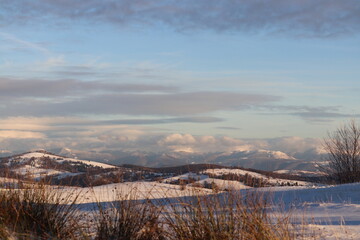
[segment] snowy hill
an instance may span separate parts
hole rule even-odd
[[[69,158],[58,155],[53,154],[43,150],[38,150],[13,156],[1,158],[0,161],[0,167],[8,170],[10,175],[12,173],[19,177],[24,177],[28,179],[38,179],[46,177],[52,177],[55,179],[63,179],[67,177],[73,177],[90,171],[107,171],[117,169],[118,167],[111,165],[97,162],[93,161],[81,160],[74,158]]]
[[[243,189],[249,187],[286,186],[305,186],[312,185],[315,180],[303,175],[291,175],[287,172],[283,170],[278,174],[267,171],[245,169],[241,167],[232,167],[231,169],[220,165],[208,164],[194,164],[194,162],[200,159],[215,162],[227,163],[226,161],[241,163],[241,160],[254,161],[257,159],[268,162],[275,157],[279,160],[281,159],[292,162],[296,162],[296,159],[282,152],[262,150],[211,154],[199,154],[183,153],[179,152],[173,153],[151,154],[143,152],[134,152],[129,155],[123,155],[129,157],[136,157],[145,162],[150,158],[155,158],[160,157],[157,161],[169,159],[178,160],[186,156],[191,164],[176,167],[158,168],[150,168],[131,165],[124,165],[119,167],[106,163],[78,159],[76,151],[66,148],[59,150],[64,154],[69,155],[73,157],[65,157],[59,154],[55,154],[42,150],[34,151],[3,158],[0,158],[0,168],[4,169],[2,176],[7,176],[29,180],[37,180],[41,179],[46,180],[52,184],[66,185],[86,187],[122,182],[131,182],[140,180],[157,181],[167,178],[163,183],[184,184],[195,184],[201,187],[210,188],[214,186],[221,189],[229,189],[229,181],[234,181],[232,189]],[[190,177],[193,172],[198,174],[194,177]],[[198,175],[202,170],[203,176]]]
[[[106,164],[93,161],[84,160],[80,160],[75,158],[70,158],[64,157],[47,152],[43,150],[39,150],[37,151],[31,152],[7,158],[8,163],[6,163],[10,166],[14,165],[19,164],[29,163],[35,166],[35,167],[44,164],[44,159],[49,159],[56,162],[61,164],[67,162],[72,163],[70,164],[77,163],[82,163],[89,166],[105,168],[113,168],[116,166],[112,165]]]
[[[269,176],[255,172],[247,170],[239,169],[228,169],[224,168],[222,169],[208,169],[204,171],[202,171],[203,174],[207,174],[211,176],[239,176],[244,178],[261,179],[264,185],[265,184],[272,186],[287,186],[285,185],[294,186],[314,186],[315,184],[311,182],[304,181],[298,180],[294,180],[282,178],[278,178]]]

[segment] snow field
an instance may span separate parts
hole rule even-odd
[[[292,184],[292,185],[297,183],[300,186],[310,186],[314,185],[313,183],[302,181],[284,179],[274,178],[266,176],[262,174],[250,171],[239,169],[232,169],[223,168],[219,169],[208,169],[201,172],[204,174],[212,174],[218,176],[220,176],[226,174],[233,174],[245,176],[247,174],[252,177],[259,178],[263,179],[272,184],[284,184],[288,183]]]
[[[268,194],[272,197],[272,203],[277,206],[283,204],[284,208],[278,212],[273,212],[273,214],[281,214],[285,211],[290,213],[294,223],[297,224],[300,231],[304,231],[309,236],[304,239],[314,239],[312,233],[316,234],[316,239],[360,239],[360,183],[331,186],[312,186],[290,187],[247,188],[245,189],[241,186],[233,187],[243,195],[253,192]],[[213,190],[187,187],[183,190],[177,185],[155,182],[134,182],[132,183],[119,183],[100,186],[89,188],[49,186],[52,191],[58,191],[66,196],[78,197],[78,202],[82,214],[91,214],[92,208],[80,207],[83,206],[96,206],[96,203],[110,203],[119,199],[119,194],[122,196],[128,195],[133,199],[167,199],[204,194],[214,194]],[[204,177],[201,181],[219,180]],[[2,178],[1,181],[9,182],[9,179]],[[226,194],[224,191],[218,194]]]

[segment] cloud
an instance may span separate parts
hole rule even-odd
[[[227,130],[240,130],[243,128],[235,127],[224,126],[215,127],[218,129]]]
[[[49,119],[51,118],[43,118],[25,117],[27,118],[21,117],[14,117],[10,118],[4,118],[0,119],[0,130],[9,130],[30,131],[35,131],[39,132],[49,130],[52,128],[48,125],[52,122],[56,122],[65,121],[65,119],[64,118],[60,118],[56,120],[55,118]]]
[[[46,48],[44,47],[39,44],[23,40],[11,34],[3,32],[0,32],[0,37],[13,44],[19,49],[26,49],[40,52],[44,54],[48,54],[51,52]],[[1,0],[0,2],[1,4]],[[0,12],[1,14],[1,10]]]
[[[278,151],[282,151],[289,154],[300,153],[321,146],[321,140],[313,138],[286,137],[267,139],[242,139],[225,136],[198,135],[194,135],[187,133],[175,133],[169,134],[159,131],[154,128],[136,125],[117,125],[105,124],[107,121],[102,122],[79,118],[66,118],[62,117],[50,118],[31,118],[17,117],[0,120],[0,139],[1,149],[16,151],[26,151],[37,148],[43,148],[47,149],[67,147],[77,150],[88,151],[133,151],[137,150],[155,152],[182,151],[203,153],[212,152],[248,151],[261,149]]]
[[[318,122],[324,121],[328,121],[335,118],[351,118],[360,117],[360,114],[355,114],[357,113],[352,114],[348,114],[336,112],[318,111],[310,111],[306,112],[295,112],[290,114],[293,115],[301,117],[309,121]]]
[[[64,147],[69,147],[81,150],[107,150],[116,149],[137,150],[141,149],[151,151],[158,151],[168,149],[167,144],[159,148],[158,141],[164,137],[164,133],[158,133],[158,129],[142,126],[138,126],[139,124],[135,119],[131,120],[98,120],[86,118],[66,117],[13,117],[9,118],[0,119],[0,144],[10,150],[15,150],[26,151],[37,148],[47,148],[45,149]],[[216,121],[219,119],[208,117],[190,117],[188,118],[170,118],[168,123],[180,121],[191,121],[200,122]],[[209,136],[205,136],[199,140],[202,144],[209,143],[213,143],[215,138]],[[179,134],[177,141],[173,136],[169,136],[166,141],[168,143],[172,142],[177,146],[181,139]],[[143,123],[155,124],[162,119],[154,119],[149,122],[145,119]],[[182,141],[186,145],[191,143],[191,141],[187,141],[185,136]],[[135,120],[135,124],[124,124],[127,123],[134,123]],[[27,139],[31,139],[31,141],[24,141]],[[185,135],[190,139],[190,135]]]
[[[97,94],[80,97],[74,94],[72,97],[56,98],[52,100],[26,99],[17,98],[16,101],[10,101],[6,99],[0,99],[0,106],[3,101],[3,106],[0,110],[1,116],[67,116],[87,114],[106,115],[114,115],[118,114],[133,115],[156,115],[179,116],[209,113],[224,110],[238,111],[249,108],[249,106],[267,103],[277,101],[280,97],[270,95],[237,93],[227,92],[206,92],[164,93],[120,93]],[[56,96],[67,91],[74,91],[66,88],[69,85],[62,85],[63,81],[56,87],[50,83],[47,91],[45,86],[38,90],[32,86],[28,87],[33,91],[32,94],[39,93],[39,97],[46,96],[50,97],[52,90]],[[30,95],[23,86],[19,86],[18,90],[15,85],[14,89],[9,91],[19,94]],[[8,86],[4,85],[3,89],[11,88],[12,85]],[[44,90],[44,95],[40,94]],[[62,92],[61,87],[64,89]]]
[[[0,96],[23,97],[50,97],[52,98],[61,96],[66,97],[70,96],[75,97],[79,95],[85,95],[100,92],[109,92],[113,93],[126,92],[172,92],[177,91],[177,87],[152,84],[154,85],[146,84],[125,84],[100,81],[83,81],[71,79],[50,80],[36,79],[17,79],[0,77]]]
[[[302,118],[307,121],[312,122],[328,122],[338,118],[351,118],[360,117],[360,113],[345,113],[340,111],[344,108],[337,106],[320,106],[316,107],[304,106],[284,106],[269,105],[265,106],[257,106],[258,109],[269,110],[273,111],[273,113],[262,113],[265,114],[277,115],[281,114],[284,115],[284,114],[288,115],[297,116]]]
[[[202,136],[200,137],[199,138],[199,142],[201,142],[203,144],[215,144],[216,142],[216,138],[213,136]]]
[[[83,129],[96,128],[118,128],[122,126],[137,125],[150,125],[159,124],[182,123],[207,123],[220,122],[224,120],[219,118],[213,117],[192,117],[184,118],[138,119],[102,120],[97,120],[84,118],[68,117],[44,117],[40,118],[34,117],[9,117],[11,118],[0,119],[0,129],[5,130],[35,131],[50,133],[48,132],[55,132],[57,135],[60,132],[66,132],[83,131]]]
[[[293,154],[297,152],[304,152],[310,149],[322,147],[322,139],[314,138],[304,138],[293,136],[289,136],[291,137],[285,137],[269,139],[267,140],[268,144],[270,150],[273,150],[280,151],[288,153]]]
[[[251,151],[263,149],[265,150],[280,151],[290,154],[301,153],[318,148],[322,146],[322,140],[315,138],[303,138],[294,136],[290,137],[284,137],[265,139],[245,139],[233,138],[225,136],[196,136],[188,134],[183,134],[176,133],[164,136],[156,143],[165,151],[182,151],[183,149],[187,149],[187,151],[198,152],[222,152],[245,151]]]
[[[229,137],[225,136],[221,137],[209,136],[196,136],[189,134],[183,134],[175,133],[169,135],[163,136],[157,143],[159,148],[165,151],[171,151],[200,152],[219,152],[226,151],[224,152],[239,151],[244,151],[249,150],[254,148],[254,146],[243,140]]]
[[[161,145],[191,145],[195,143],[196,141],[194,137],[192,135],[188,134],[172,134],[168,136],[167,136],[158,143]]]
[[[96,24],[101,23],[110,23],[120,27],[127,25],[147,26],[161,24],[178,31],[208,30],[220,32],[256,32],[279,33],[317,37],[328,37],[351,34],[358,34],[360,29],[360,19],[359,14],[360,2],[356,0],[341,1],[337,0],[299,0],[254,0],[250,1],[244,0],[225,1],[213,0],[199,0],[195,1],[189,0],[178,1],[174,0],[128,0],[116,1],[106,0],[102,1],[90,0],[76,0],[54,1],[41,0],[25,1],[14,1],[0,0],[1,9],[0,14],[4,24],[30,24],[43,22],[43,24],[49,25],[53,22],[62,26],[76,22]]]
[[[65,60],[63,55],[59,55],[59,56],[50,57],[44,61],[42,65],[49,67],[51,67],[64,66],[65,64]]]
[[[359,113],[346,113],[344,109],[338,106],[304,106],[276,105],[272,104],[283,99],[278,96],[262,94],[253,94],[234,92],[211,91],[205,92],[184,92],[179,88],[174,86],[155,84],[143,84],[119,83],[112,81],[84,81],[72,79],[47,80],[43,79],[20,79],[0,77],[0,112],[3,117],[12,117],[21,116],[30,117],[81,116],[90,114],[95,116],[106,115],[123,115],[142,116],[137,119],[128,118],[122,119],[112,119],[107,123],[99,121],[99,124],[122,124],[135,125],[148,124],[187,123],[207,123],[224,121],[219,117],[198,116],[219,111],[261,110],[261,114],[282,115],[290,115],[299,117],[310,122],[325,122],[340,118],[360,117]],[[147,118],[143,116],[167,116],[164,118]],[[235,130],[232,128],[219,126],[223,129]]]
[[[208,123],[219,122],[223,121],[223,119],[215,117],[181,117],[177,118],[171,118],[151,119],[126,119],[116,120],[100,121],[92,123],[93,124],[98,124],[105,125],[103,124],[116,125],[120,124],[133,125],[137,125],[158,124],[179,123]]]
[[[18,131],[12,130],[14,131],[8,131],[0,130],[0,139],[10,139],[8,138],[15,139],[35,139],[39,138],[41,139],[45,138],[45,135],[41,133],[37,132],[29,131]]]

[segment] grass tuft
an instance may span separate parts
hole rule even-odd
[[[277,219],[273,219],[268,212],[269,205],[262,196],[255,194],[243,199],[239,194],[232,192],[219,195],[212,195],[198,196],[194,198],[181,198],[175,203],[170,203],[170,210],[165,215],[165,224],[168,229],[167,239],[172,240],[186,240],[190,239],[195,240],[253,240],[263,239],[266,240],[286,240],[295,239],[294,229],[292,228],[288,217],[282,217]]]
[[[0,223],[7,228],[16,239],[75,239],[79,231],[80,227],[77,223],[77,209],[75,205],[76,197],[72,196],[72,193],[60,193],[51,189],[47,186],[43,184],[31,184],[22,189],[10,188],[2,189],[0,193]],[[4,239],[10,238],[5,236]]]
[[[159,220],[161,211],[149,201],[141,201],[135,200],[135,196],[133,190],[129,193],[122,194],[118,192],[117,196],[117,200],[112,204],[110,208],[105,208],[99,202],[99,213],[97,217],[97,234],[95,238],[97,240],[106,240],[110,239],[115,240],[160,240],[164,239],[164,230]]]

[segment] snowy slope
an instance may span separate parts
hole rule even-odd
[[[196,185],[204,186],[207,184],[209,185],[213,183],[220,189],[218,190],[226,190],[224,189],[233,190],[237,190],[251,188],[238,181],[231,181],[213,178],[211,178],[207,175],[203,174],[188,173],[180,175],[164,179],[162,182],[165,183],[171,183],[180,180],[187,180],[192,179],[194,182],[191,184]]]
[[[174,198],[186,196],[191,196],[195,194],[210,194],[214,192],[212,190],[208,189],[189,187],[181,191],[180,185],[176,185],[154,182],[127,182],[125,183],[117,183],[93,187],[82,188],[72,187],[60,188],[57,190],[67,193],[71,193],[74,197],[79,195],[78,201],[76,202],[83,204],[89,203],[104,202],[110,202],[123,199],[124,196],[128,196],[132,199],[151,199]]]
[[[179,175],[173,177],[167,178],[163,180],[164,183],[168,183],[173,182],[179,180],[187,180],[192,179],[196,181],[201,180],[208,178],[208,175],[199,174],[193,173],[190,172],[185,174]]]
[[[275,178],[269,177],[262,174],[250,171],[239,169],[234,169],[220,168],[218,169],[208,169],[203,171],[202,173],[205,174],[212,174],[216,176],[220,176],[226,174],[234,174],[243,176],[248,175],[256,178],[260,178],[263,179],[272,184],[278,185],[285,184],[289,183],[293,185],[295,184],[301,186],[311,186],[315,184],[313,183],[303,181],[293,180]]]
[[[198,183],[202,185],[206,184],[210,184],[214,183],[219,189],[220,190],[236,190],[247,189],[252,188],[238,181],[232,181],[219,179],[213,178],[209,178],[209,177],[202,180],[196,182],[194,183]]]
[[[81,160],[73,158],[67,158],[47,153],[46,153],[42,151],[37,151],[39,152],[32,152],[23,154],[13,158],[9,158],[9,162],[14,161],[24,162],[31,159],[32,158],[39,159],[45,157],[47,157],[58,162],[59,163],[61,163],[65,161],[83,163],[91,166],[105,168],[115,168],[115,166],[107,164],[96,162],[95,161]]]
[[[97,171],[97,173],[109,171],[118,169],[118,167],[112,165],[91,161],[81,160],[74,158],[69,158],[49,153],[43,150],[37,150],[39,151],[30,152],[18,155],[2,158],[0,160],[1,167],[6,168],[19,177],[37,180],[47,177],[52,177],[52,179],[63,179],[67,177],[73,177],[78,175]]]
[[[25,166],[18,168],[12,171],[14,172],[21,175],[26,175],[31,178],[38,179],[44,176],[51,176],[66,173],[63,171],[59,171],[52,169],[45,169],[28,165],[25,165]]]

